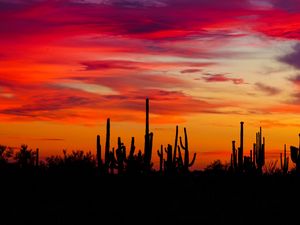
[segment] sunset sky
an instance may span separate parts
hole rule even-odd
[[[121,136],[125,144],[129,146],[131,135],[137,138],[137,149],[143,149],[145,97],[150,97],[150,130],[154,132],[154,161],[156,162],[156,151],[161,144],[173,144],[176,124],[180,126],[180,134],[183,135],[183,126],[188,128],[190,151],[198,153],[196,168],[201,168],[215,159],[229,160],[232,140],[239,142],[239,121],[245,121],[245,151],[247,155],[255,139],[255,133],[262,125],[266,143],[266,151],[268,159],[277,159],[284,145],[297,145],[300,121],[300,0],[88,0],[0,0],[0,144],[17,147],[24,143],[34,149],[39,147],[42,157],[61,153],[63,149],[81,149],[95,151],[96,135],[100,134],[104,146],[106,118],[111,117],[112,145],[116,145],[117,137]]]

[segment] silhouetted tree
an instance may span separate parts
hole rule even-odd
[[[21,145],[21,147],[19,151],[15,154],[15,158],[17,165],[18,165],[22,168],[26,168],[33,167],[35,165],[36,159],[36,152],[31,149],[30,148],[29,150],[27,145]]]
[[[4,166],[8,164],[9,159],[12,158],[13,154],[13,149],[9,147],[2,145],[0,145],[0,166]]]
[[[51,156],[46,158],[46,164],[49,169],[60,170],[58,169],[63,169],[67,171],[78,171],[82,172],[89,171],[95,168],[96,166],[96,162],[95,157],[90,153],[92,152],[85,152],[81,150],[76,151],[72,151],[69,155],[66,150],[63,150],[63,156]]]

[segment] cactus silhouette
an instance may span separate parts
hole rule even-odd
[[[126,157],[126,148],[122,142],[121,143],[121,139],[122,138],[118,137],[118,148],[116,150],[116,160],[118,172],[118,174],[122,174],[124,171],[125,161],[127,160]]]
[[[96,153],[97,165],[98,169],[102,168],[102,164],[101,151],[100,135],[97,135],[96,146]]]
[[[266,138],[262,137],[262,129],[261,126],[259,132],[256,133],[256,137],[255,150],[254,152],[256,160],[256,167],[259,173],[262,173],[262,167],[264,166],[265,162],[265,139]]]
[[[178,145],[178,125],[176,126],[175,141],[174,148],[173,159],[173,163],[175,166],[177,162],[176,153],[178,149],[177,147]]]
[[[165,173],[172,173],[174,171],[173,156],[172,158],[173,153],[172,150],[172,146],[170,144],[166,147],[168,148],[165,148],[165,151],[167,155],[167,159],[165,160],[164,161],[164,169]]]
[[[243,158],[244,160],[243,151],[243,147],[244,149],[243,145],[244,127],[244,122],[240,122],[240,147],[238,149],[238,167],[241,172],[243,169]]]
[[[131,143],[130,151],[128,159],[133,159],[134,158],[135,146],[135,138],[133,137],[132,136]]]
[[[116,149],[112,148],[112,152],[111,150],[108,154],[108,160],[109,166],[108,164],[109,172],[110,174],[114,174],[114,171],[117,167],[117,161],[115,157],[115,150]]]
[[[106,127],[106,135],[105,152],[105,168],[108,173],[108,169],[110,164],[110,157],[111,159],[110,154],[110,120],[108,117]]]
[[[232,150],[230,162],[231,162],[231,167],[230,165],[231,170],[237,172],[237,171],[242,172],[244,169],[244,162],[243,162],[245,157],[244,156],[244,122],[240,122],[240,146],[236,151],[235,142],[236,141],[232,141]],[[247,158],[247,162],[249,165],[250,160],[251,159]]]
[[[163,170],[163,146],[162,144],[160,150],[157,150],[157,152],[159,159],[159,170],[161,174]]]
[[[135,138],[133,137],[132,136],[131,141],[130,151],[126,161],[126,171],[129,173],[139,173],[140,171],[140,162],[137,161],[137,156],[133,153],[135,153]]]
[[[231,161],[231,168],[233,171],[237,171],[237,165],[238,167],[237,158],[237,151],[235,147],[235,141],[232,141],[232,146]]]
[[[298,148],[294,146],[290,146],[290,154],[292,162],[296,164],[296,171],[299,175],[300,171],[300,132],[299,134],[299,146]]]
[[[144,154],[144,163],[145,169],[149,171],[151,168],[152,149],[153,141],[153,132],[149,133],[149,98],[146,98],[146,120],[145,133],[145,137]]]
[[[194,153],[192,161],[190,161],[189,155],[188,138],[186,128],[184,128],[184,132],[185,138],[184,137],[185,143],[186,144],[183,144],[181,136],[180,139],[180,145],[181,147],[184,151],[184,158],[183,167],[183,171],[185,171],[185,172],[189,170],[189,167],[193,166],[194,163],[196,158],[196,153]]]
[[[289,162],[289,157],[287,157],[286,152],[286,143],[284,146],[284,151],[283,155],[281,152],[280,155],[280,161],[281,169],[283,173],[283,174],[287,174],[288,170]]]

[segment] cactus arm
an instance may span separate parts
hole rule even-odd
[[[186,128],[184,128],[185,142],[185,148],[188,149],[188,141],[187,132]]]
[[[160,158],[162,155],[158,149],[157,152],[157,153]]]
[[[182,137],[180,137],[180,145],[183,150],[187,150],[186,149],[182,142]]]
[[[193,158],[191,162],[191,164],[190,162],[188,166],[190,167],[193,166],[194,162],[195,164],[196,157],[196,153],[194,153]]]
[[[180,147],[178,145],[178,165],[180,168],[183,164],[182,156]]]
[[[176,160],[176,156],[178,141],[178,124],[176,127],[175,141],[174,148],[173,162],[175,165]]]

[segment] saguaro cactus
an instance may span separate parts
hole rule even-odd
[[[150,133],[149,130],[149,100],[147,97],[146,102],[146,119],[145,134],[145,138],[144,155],[144,162],[146,170],[150,170],[151,168],[152,149],[153,137],[153,133]]]
[[[300,173],[300,132],[299,135],[299,146],[298,148],[294,146],[290,146],[290,150],[291,158],[292,162],[296,164],[296,172],[299,173]]]
[[[235,141],[232,141],[232,146],[231,161],[231,169],[235,171],[237,168],[237,164],[238,166],[237,161],[237,151],[235,147]]]
[[[172,173],[174,170],[173,162],[172,151],[172,146],[170,145],[169,144],[167,148],[165,148],[165,151],[167,155],[167,160],[164,160],[164,171],[167,173]]]
[[[181,136],[180,139],[180,145],[181,147],[184,151],[184,156],[183,169],[184,171],[188,171],[189,169],[189,167],[193,166],[194,163],[196,158],[196,153],[194,153],[192,161],[190,161],[189,156],[189,155],[188,138],[186,128],[184,128],[185,142],[185,144],[183,144]]]
[[[134,154],[135,152],[136,147],[135,146],[135,138],[133,137],[132,136],[131,141],[130,151],[126,161],[127,165],[127,169],[126,167],[128,173],[139,173],[141,171],[140,160],[138,160],[139,157]]]
[[[283,155],[281,152],[280,155],[280,163],[282,171],[285,174],[287,174],[288,170],[289,161],[289,157],[286,156],[286,143],[284,146],[284,151]]]
[[[105,151],[105,166],[107,170],[108,170],[108,169],[110,162],[110,120],[108,117],[106,127],[106,136]]]
[[[101,151],[100,136],[101,135],[97,135],[96,148],[97,148],[96,152],[97,164],[98,168],[101,168],[102,166]]]
[[[255,149],[256,157],[255,155],[257,168],[259,172],[262,172],[262,167],[264,166],[265,162],[265,139],[266,138],[262,137],[262,129],[260,126],[260,131],[256,133],[256,140]]]
[[[157,150],[157,152],[159,159],[159,163],[160,167],[159,168],[161,169],[159,170],[161,174],[162,173],[163,167],[163,146],[162,144],[160,150]]]
[[[133,136],[131,140],[131,145],[129,154],[128,159],[133,159],[134,158],[135,146],[135,139]]]
[[[118,148],[116,150],[116,157],[117,157],[116,159],[118,171],[119,174],[122,174],[124,170],[124,164],[127,159],[126,158],[126,148],[122,142],[121,143],[121,139],[122,138],[118,137]]]
[[[177,157],[176,152],[177,152],[178,140],[178,125],[176,126],[175,141],[174,147],[173,160],[173,164],[176,166]]]
[[[244,127],[244,122],[240,122],[240,147],[238,149],[238,166],[239,170],[243,170],[243,158],[244,160],[243,151],[244,146],[243,148]]]

